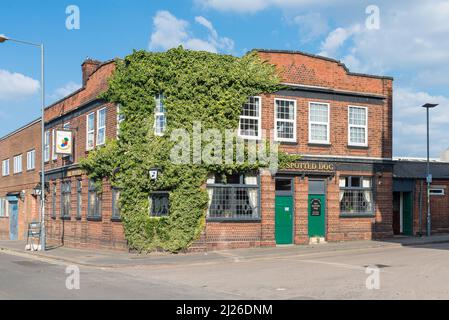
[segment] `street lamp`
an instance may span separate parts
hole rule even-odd
[[[430,143],[429,122],[429,110],[438,106],[438,104],[434,104],[428,103],[424,105],[421,107],[426,108],[427,116],[427,170],[426,174],[427,188],[427,236],[430,237],[431,235],[431,217],[430,196],[430,189],[432,181],[432,176],[430,170]]]
[[[44,149],[45,139],[44,135],[45,129],[45,120],[44,116],[45,104],[45,88],[44,55],[44,43],[39,44],[13,39],[0,34],[0,44],[8,41],[40,48],[41,52],[41,190],[40,199],[41,215],[41,251],[45,251],[46,247],[45,219],[45,170]]]

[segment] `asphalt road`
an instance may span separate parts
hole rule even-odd
[[[66,285],[66,266],[10,255],[0,254],[0,299],[188,299],[195,300],[218,299],[414,299],[449,299],[449,243],[414,247],[369,248],[332,252],[311,252],[305,253],[293,249],[283,254],[272,253],[265,256],[250,255],[245,256],[244,252],[223,251],[224,260],[219,261],[208,259],[207,255],[199,262],[173,265],[146,266],[109,269],[80,267],[80,290],[67,290]],[[371,284],[378,284],[379,288],[367,288],[367,279],[375,279],[373,269],[367,274],[367,267],[378,268],[379,275],[378,282],[368,281]]]

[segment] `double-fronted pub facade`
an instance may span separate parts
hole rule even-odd
[[[245,139],[260,139],[263,131],[274,132],[273,139],[280,143],[280,149],[290,154],[301,155],[300,161],[288,164],[274,175],[266,170],[253,173],[237,173],[222,181],[222,177],[211,174],[205,185],[210,198],[205,227],[199,239],[191,246],[191,250],[202,250],[295,244],[299,245],[327,241],[365,240],[390,237],[404,230],[395,228],[394,201],[394,177],[395,163],[392,156],[393,78],[351,73],[340,61],[299,52],[267,50],[256,50],[262,60],[275,65],[283,84],[283,90],[270,94],[262,93],[249,99],[243,107],[238,133]],[[108,81],[115,69],[115,61],[101,62],[88,59],[82,64],[83,84],[81,89],[45,109],[45,136],[44,155],[47,193],[46,200],[46,225],[48,245],[126,250],[127,245],[121,220],[119,203],[120,191],[115,189],[105,180],[101,195],[79,166],[79,160],[111,139],[117,139],[121,117],[117,106],[102,100],[99,95],[107,89]],[[12,205],[18,203],[28,221],[38,217],[38,203],[33,201],[32,190],[26,200],[21,199],[21,186],[10,188],[11,183],[21,184],[19,175],[0,176],[0,237],[8,239]],[[58,155],[55,151],[55,133],[59,130],[69,130],[73,136],[73,153],[69,156]],[[0,150],[1,161],[9,159],[13,167],[14,157],[34,150],[37,164],[40,158],[39,142],[35,141],[34,146],[23,146],[22,150],[8,149],[7,154]],[[154,195],[157,206],[149,210],[149,214],[161,215],[170,214],[168,200],[160,195]],[[155,131],[165,124],[164,108],[159,108],[155,118]],[[39,167],[31,171],[30,190],[39,183]],[[11,140],[18,131],[0,140],[0,146]],[[32,131],[39,121],[22,129]]]

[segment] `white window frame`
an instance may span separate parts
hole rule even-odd
[[[248,116],[240,115],[239,119],[238,136],[244,139],[249,140],[261,140],[262,136],[262,97],[258,96],[254,96],[249,98],[258,99],[259,107],[258,114],[260,115],[256,117],[254,116]],[[241,120],[243,119],[256,120],[258,121],[258,134],[257,136],[253,136],[243,135],[241,132]],[[243,105],[242,107],[242,112],[243,110]]]
[[[431,197],[432,196],[444,196],[446,195],[445,188],[443,187],[432,186],[429,191]],[[439,193],[435,193],[436,190]]]
[[[52,129],[52,160],[55,161],[56,161],[58,156],[56,152],[56,129]]]
[[[1,199],[0,197],[0,218],[5,218],[9,217],[8,206],[9,208],[9,203],[6,197],[2,197]],[[3,210],[3,215],[2,213]]]
[[[316,102],[309,102],[309,143],[314,144],[325,144],[329,145],[330,143],[330,103]],[[327,108],[327,122],[312,121],[311,118],[312,113],[311,112],[312,105],[317,105],[326,106]],[[327,131],[327,139],[325,140],[316,140],[312,139],[312,124],[322,125],[326,125]]]
[[[362,147],[368,147],[368,131],[369,127],[368,116],[368,107],[360,106],[355,106],[352,105],[348,106],[348,144],[349,146]],[[351,108],[364,109],[365,109],[366,125],[354,125],[350,124],[350,112]],[[351,128],[364,128],[365,130],[365,143],[357,143],[351,142]]]
[[[275,135],[274,133],[275,138],[274,138],[276,142],[287,142],[296,143],[297,141],[297,101],[292,99],[275,98],[274,101],[274,127]],[[284,101],[293,102],[294,104],[294,120],[290,120],[280,119],[277,118],[277,102],[280,101]],[[277,123],[278,121],[289,122],[293,123],[294,130],[293,131],[294,137],[291,139],[283,138],[279,138],[278,136]]]
[[[166,110],[163,112],[157,111],[160,109],[157,104],[161,99],[162,96],[164,100],[165,98],[166,97],[162,94],[160,94],[155,97],[154,122],[154,134],[161,137],[164,136],[165,132],[167,128],[167,114]],[[162,131],[163,132],[157,132],[157,120],[159,116],[164,116],[165,118],[165,126]]]
[[[35,157],[36,153],[34,148],[33,150],[27,152],[27,171],[35,170],[36,166],[35,161],[36,158]]]
[[[98,110],[97,111],[97,119],[96,138],[96,146],[101,146],[105,144],[106,142],[106,134],[107,108],[105,107]],[[103,112],[104,110],[104,126],[101,126],[100,128],[100,113]],[[99,135],[101,129],[104,129],[104,140],[100,142]]]
[[[10,159],[6,159],[2,161],[2,176],[5,177],[10,175]]]
[[[117,116],[117,131],[116,133],[117,139],[119,138],[120,130],[120,124],[124,121],[124,117],[122,118],[120,118],[120,113],[121,105],[117,105],[117,112],[116,110]]]
[[[45,133],[44,144],[44,162],[49,162],[50,160],[50,147],[51,147],[50,143],[51,139],[51,135],[50,131],[46,131]]]
[[[21,153],[20,155],[18,155],[14,156],[13,161],[13,172],[14,174],[18,174],[22,173],[23,169],[23,158]]]
[[[86,117],[86,150],[89,151],[94,149],[95,145],[95,112],[91,112],[93,113],[89,113]],[[90,117],[93,116],[93,128],[89,130],[89,117]],[[89,146],[89,135],[91,134],[93,138],[93,141],[92,146]]]

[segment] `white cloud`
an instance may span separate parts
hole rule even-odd
[[[56,101],[65,97],[69,95],[77,90],[81,88],[81,84],[79,84],[74,82],[70,82],[65,85],[64,86],[57,89],[50,95],[49,94],[49,99],[55,101]]]
[[[185,20],[179,19],[167,11],[159,11],[153,19],[154,28],[149,46],[150,50],[155,50],[160,49],[165,50],[182,45],[187,49],[207,51],[216,53],[222,50],[229,53],[234,47],[234,41],[225,37],[220,37],[210,21],[201,16],[196,17],[195,20],[198,24],[204,27],[208,30],[208,39],[195,38],[189,30],[189,22]]]
[[[361,28],[359,24],[355,24],[355,25],[348,28],[340,28],[342,27],[337,28],[331,32],[329,34],[326,39],[322,42],[321,47],[321,51],[319,55],[330,57],[335,56],[336,52],[341,48],[350,37],[361,32]]]
[[[37,93],[40,87],[40,83],[36,80],[19,73],[12,73],[6,70],[0,70],[0,100],[6,100],[10,101],[23,99],[31,96]]]
[[[447,133],[447,125],[449,122],[449,98],[441,95],[432,95],[426,92],[416,91],[406,88],[397,88],[394,92],[394,135],[395,155],[400,156],[424,156],[426,148],[426,110],[420,106],[426,103],[436,103],[441,104],[436,108],[431,110],[431,151],[433,157],[437,157],[443,151],[449,148],[449,136]]]
[[[271,7],[282,8],[280,9],[298,8],[302,8],[305,6],[311,6],[320,5],[335,4],[336,1],[330,0],[194,0],[199,6],[220,11],[225,11],[243,13],[255,13]],[[348,2],[354,0],[344,0],[340,2]]]
[[[318,13],[307,13],[307,14],[295,16],[293,19],[293,23],[299,26],[300,41],[303,43],[307,42],[315,38],[324,34],[328,31],[328,23],[326,18],[322,14]]]
[[[369,17],[361,13],[353,18],[346,16],[342,19],[346,24],[330,32],[327,38],[322,44],[321,53],[352,62],[357,71],[376,73],[385,73],[402,71],[406,72],[413,70],[416,84],[426,84],[430,81],[440,85],[449,84],[449,77],[445,76],[449,73],[449,43],[446,38],[449,33],[449,2],[445,0],[422,1],[412,0],[405,4],[392,1],[380,0],[378,4],[380,11],[380,29],[376,30],[366,29],[364,19]],[[358,25],[359,29],[353,30]]]

